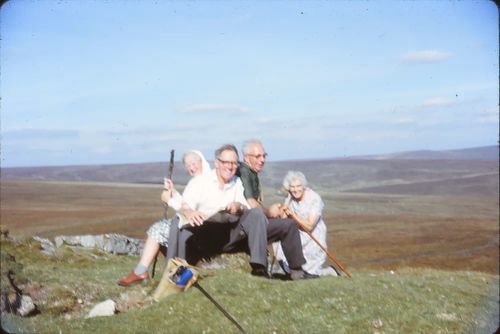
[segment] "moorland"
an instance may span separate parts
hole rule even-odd
[[[281,182],[287,170],[300,170],[307,176],[310,187],[319,192],[325,203],[324,219],[328,227],[328,242],[330,250],[350,268],[389,268],[422,266],[442,269],[461,270],[475,270],[498,274],[498,202],[499,196],[498,147],[439,152],[423,152],[343,159],[268,162],[261,175],[266,204],[282,201]],[[167,163],[23,168],[2,169],[0,215],[2,227],[9,230],[12,235],[37,235],[48,237],[64,234],[94,234],[114,232],[142,238],[147,227],[163,215],[163,207],[159,199],[162,179],[167,169]],[[175,163],[173,178],[181,191],[188,178],[180,163]]]
[[[469,333],[490,333],[498,328],[499,200],[498,147],[444,152],[423,152],[308,161],[269,161],[261,174],[266,204],[282,201],[281,182],[287,170],[301,170],[308,178],[310,187],[318,191],[325,202],[324,218],[328,228],[328,248],[353,275],[353,279],[328,277],[310,282],[267,282],[250,277],[247,268],[224,269],[203,280],[203,285],[238,318],[246,329],[258,333],[357,333],[361,332],[414,333],[442,332]],[[115,256],[64,249],[57,257],[48,258],[39,252],[39,245],[29,238],[34,235],[50,238],[60,235],[120,233],[141,239],[147,227],[165,213],[159,198],[161,183],[167,169],[166,163],[124,165],[6,168],[1,169],[0,216],[2,229],[23,242],[2,241],[2,255],[7,254],[25,267],[17,276],[39,305],[40,315],[21,321],[2,315],[2,322],[41,333],[62,332],[93,333],[97,331],[135,333],[146,327],[152,332],[237,332],[223,316],[197,291],[175,296],[156,307],[146,305],[143,297],[150,294],[159,278],[145,287],[139,286],[125,291],[113,282],[132,267],[138,259],[127,256]],[[118,302],[120,314],[110,318],[83,319],[93,304],[111,297]],[[176,161],[173,178],[181,191],[188,177]],[[247,306],[244,311],[239,307],[243,299]]]

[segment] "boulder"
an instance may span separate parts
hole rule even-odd
[[[113,300],[109,299],[105,301],[95,305],[86,317],[87,318],[89,318],[101,316],[109,316],[114,315],[114,314],[116,310],[116,304]]]
[[[91,235],[69,236],[59,236],[55,237],[55,243],[57,247],[61,247],[64,244],[71,246],[90,248],[95,248],[111,254],[132,255],[140,255],[144,246],[144,241],[139,239],[132,238],[119,234],[104,234],[100,235]]]
[[[48,239],[39,237],[38,236],[34,236],[33,239],[36,241],[40,242],[41,246],[41,252],[47,255],[52,255],[56,253],[56,248],[53,242]]]
[[[20,303],[18,309],[16,310],[19,315],[23,317],[28,316],[33,313],[36,309],[36,307],[31,298],[31,297],[24,295],[23,294],[20,298]]]

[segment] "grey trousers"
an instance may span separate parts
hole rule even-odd
[[[276,241],[280,241],[286,258],[291,269],[300,269],[305,262],[302,250],[299,232],[295,223],[290,219],[267,219],[262,210],[258,208],[246,210],[236,223],[225,223],[229,227],[228,238],[217,241],[222,243],[221,252],[230,252],[239,250],[246,239],[246,245],[250,255],[250,263],[262,265],[267,268],[267,244]],[[176,217],[171,224],[167,254],[167,260],[174,257],[186,258],[186,246],[189,239],[202,230],[200,227],[185,226],[180,230],[178,226],[178,218]],[[212,222],[208,221],[203,224],[210,225]],[[223,223],[212,223],[218,225]]]

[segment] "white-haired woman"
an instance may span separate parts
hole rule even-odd
[[[324,204],[319,194],[307,187],[307,180],[304,174],[298,171],[289,171],[286,175],[283,181],[283,185],[289,194],[284,206],[282,206],[282,216],[287,216],[297,221],[305,228],[327,249],[326,239],[327,231],[326,226],[322,218]],[[299,228],[303,252],[306,262],[302,267],[306,272],[316,275],[336,275],[335,271],[332,267],[323,268],[323,264],[326,259],[326,254],[310,236],[303,230]],[[280,245],[275,245],[275,251],[277,259],[281,261],[282,266],[286,272],[288,268],[287,263]]]
[[[118,284],[122,286],[130,286],[141,282],[149,278],[148,268],[153,261],[159,251],[161,246],[168,247],[168,238],[170,229],[171,219],[163,219],[151,225],[147,232],[147,237],[140,260],[133,271],[127,276],[119,280]],[[210,167],[202,153],[196,150],[189,150],[183,154],[182,161],[188,173],[193,177],[210,172]],[[182,197],[175,189],[172,181],[168,179],[164,179],[164,189],[161,195],[161,200],[167,204],[177,212],[183,207]]]

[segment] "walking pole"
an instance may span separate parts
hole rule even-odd
[[[174,158],[175,150],[172,149],[170,153],[170,160],[168,168],[168,179],[172,179],[173,170],[174,164]],[[157,253],[154,258],[152,269],[152,278],[154,278],[157,261],[158,253]],[[167,219],[168,205],[167,203],[164,203],[164,219]]]
[[[207,291],[202,288],[198,283],[199,282],[197,282],[193,283],[193,287],[194,286],[200,290],[219,310],[232,322],[234,323],[241,332],[245,334],[247,333],[237,321],[217,302],[209,295]]]
[[[294,212],[290,210],[290,214],[292,218],[295,222],[298,225],[308,234],[327,255],[344,273],[346,273],[349,278],[353,278],[350,272],[342,266],[342,265],[321,243],[309,230],[305,225],[300,222],[297,216]],[[289,203],[291,199],[291,195],[289,193],[288,196],[286,203]]]

